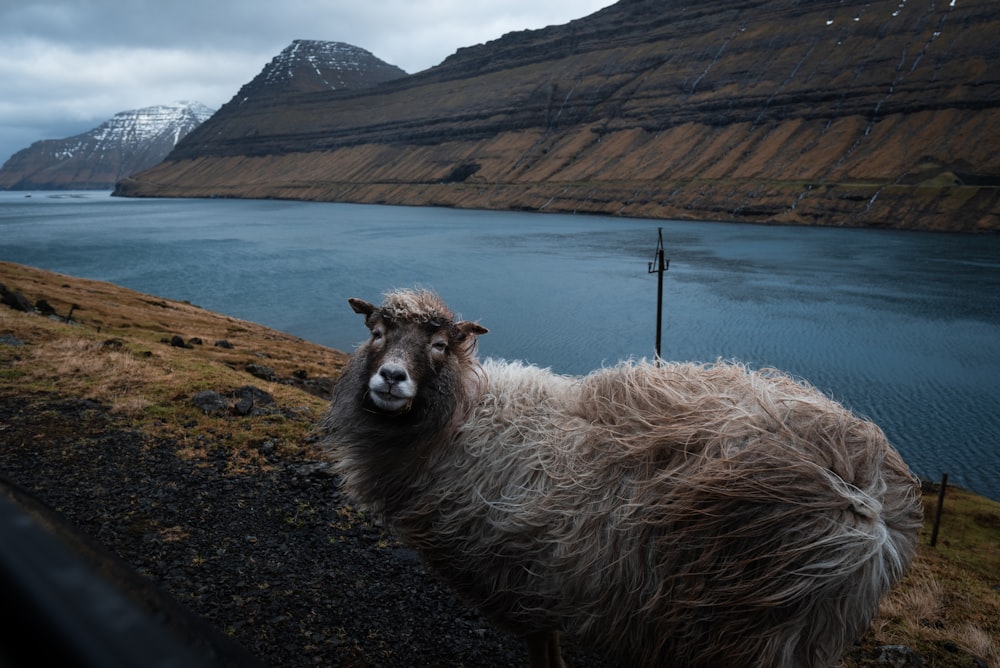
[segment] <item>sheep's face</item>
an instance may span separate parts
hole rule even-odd
[[[455,322],[453,315],[435,295],[419,292],[390,293],[385,304],[380,307],[359,299],[349,299],[353,311],[365,316],[365,322],[370,331],[370,339],[358,349],[357,354],[365,357],[368,377],[365,400],[370,409],[390,416],[408,413],[426,386],[436,386],[439,391],[449,383],[441,381],[455,376],[457,366],[472,355],[476,336],[488,331],[475,323],[463,321]]]

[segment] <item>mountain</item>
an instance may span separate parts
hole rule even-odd
[[[386,63],[364,49],[340,42],[296,40],[268,63],[256,77],[240,89],[235,96],[218,111],[219,121],[211,123],[204,131],[196,131],[186,138],[188,145],[198,146],[208,144],[245,146],[258,144],[271,119],[283,116],[283,109],[293,107],[296,103],[291,101],[365,90],[389,81],[406,77],[407,73],[399,67]]]
[[[642,217],[970,231],[1000,229],[1000,81],[1000,14],[992,0],[813,0],[621,0],[616,4],[565,25],[511,33],[488,43],[461,49],[434,68],[367,88],[280,95],[247,110],[232,103],[177,146],[164,163],[116,186],[117,195],[267,197],[396,204],[598,213]]]
[[[241,106],[253,101],[259,101],[287,94],[363,88],[396,78],[404,77],[408,74],[399,67],[386,63],[362,48],[339,42],[308,40],[296,40],[267,64],[262,71],[235,96],[234,101]]]
[[[197,102],[179,102],[171,105],[162,105],[121,112],[89,132],[63,139],[39,141],[13,155],[0,169],[0,189],[15,190],[42,189],[110,189],[122,178],[156,165],[173,150],[178,141],[212,115],[213,110]]]

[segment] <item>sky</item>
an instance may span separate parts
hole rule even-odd
[[[486,42],[513,31],[566,23],[613,4],[613,0],[45,0],[0,0],[0,163],[37,140],[68,137],[88,131],[119,112],[178,101],[197,101],[216,109],[229,100],[276,55],[295,39],[341,41],[366,49],[379,58],[412,73],[435,66],[459,48]]]

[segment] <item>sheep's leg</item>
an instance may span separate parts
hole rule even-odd
[[[526,636],[528,650],[530,668],[566,668],[561,655],[559,632],[554,630],[533,632]]]

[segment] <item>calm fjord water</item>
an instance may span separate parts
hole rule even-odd
[[[638,220],[599,217],[275,201],[223,200],[135,200],[111,198],[105,193],[0,193],[0,259],[106,281],[267,325],[345,351],[366,337],[362,322],[345,303],[352,295],[374,301],[388,288],[419,285],[437,290],[465,318],[477,320],[492,331],[480,339],[480,354],[528,361],[572,375],[626,358],[653,356],[656,278],[646,272],[655,248],[657,227],[663,228],[670,265],[665,277],[664,358],[678,360],[739,359],[754,367],[774,366],[800,376],[881,425],[918,475],[936,479],[946,470],[953,482],[1000,500],[1000,237]]]

